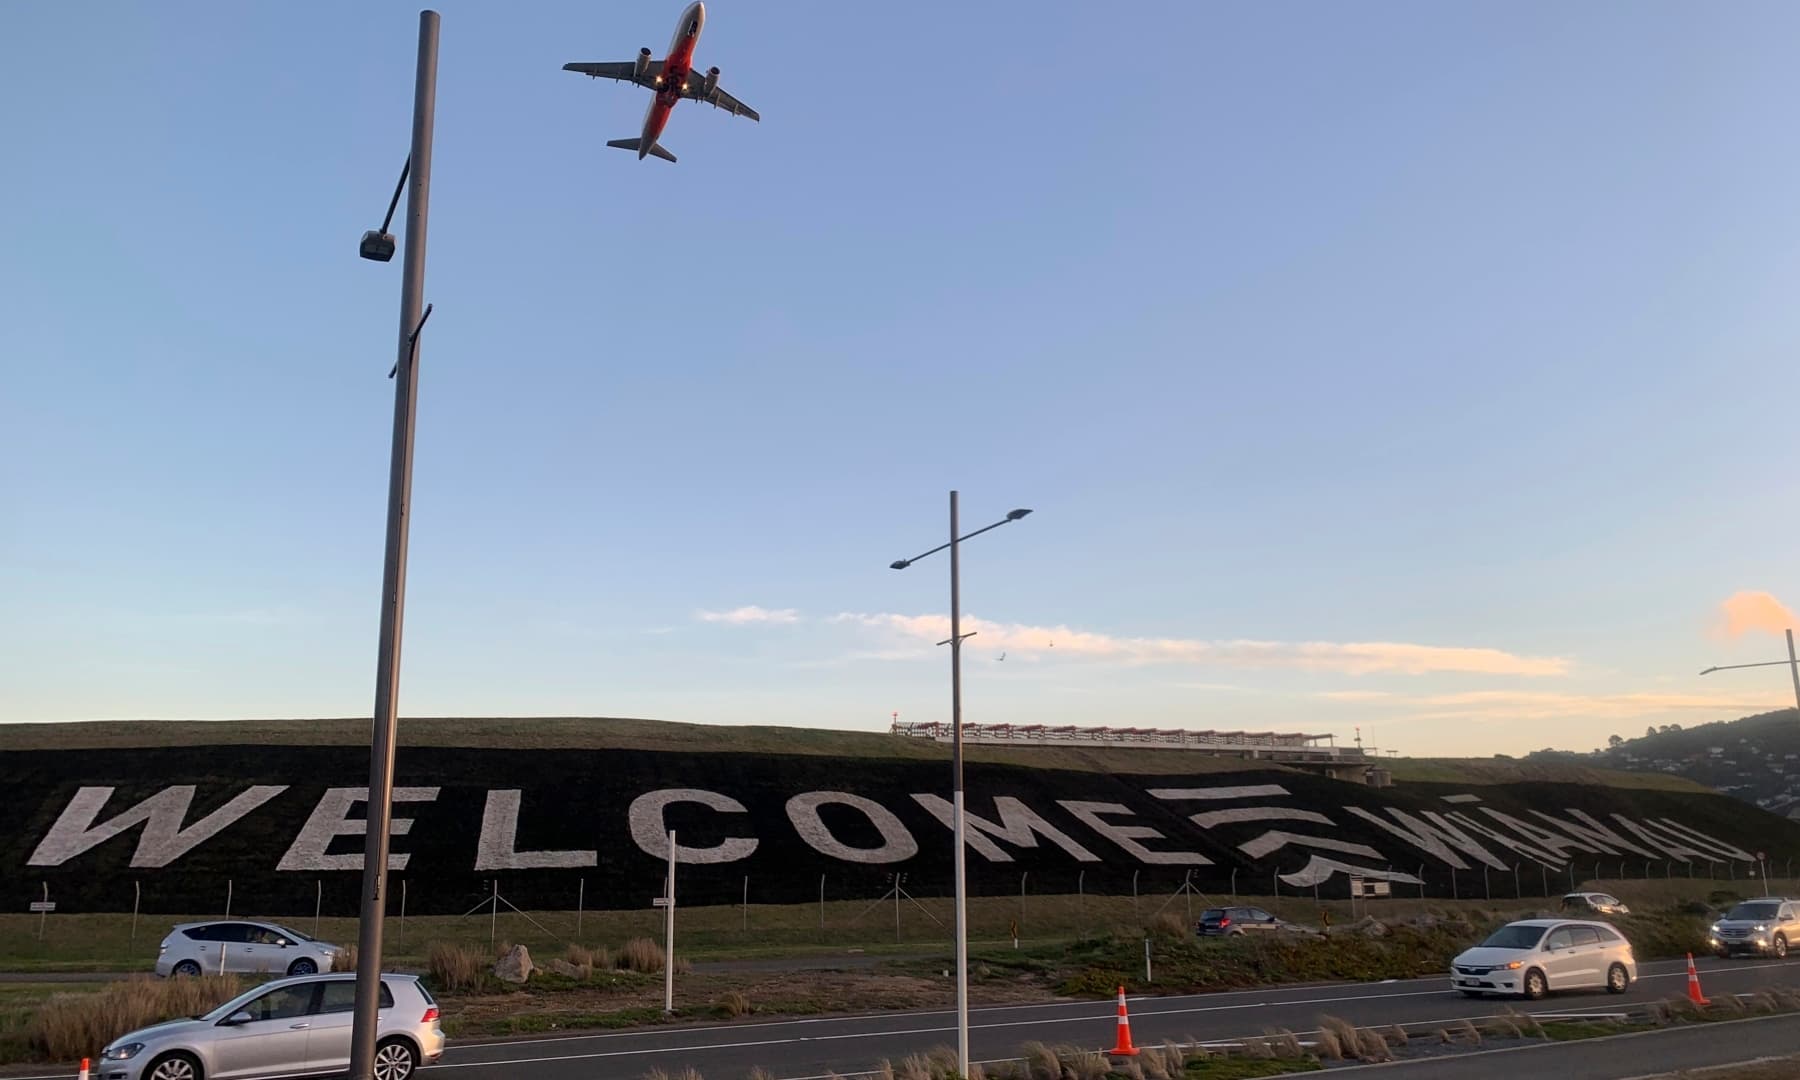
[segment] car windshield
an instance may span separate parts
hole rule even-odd
[[[309,935],[284,925],[278,924],[268,924],[274,929],[283,935],[295,940],[312,942],[318,940]]]
[[[263,988],[259,987],[232,998],[211,1011],[203,1014],[199,1014],[194,1018],[206,1021],[215,1022],[226,1018],[236,1011],[243,1008],[263,992]]]
[[[1527,949],[1535,947],[1544,935],[1546,928],[1538,925],[1510,924],[1499,929],[1482,942],[1482,947],[1521,949]]]
[[[1779,904],[1767,903],[1740,903],[1733,907],[1725,918],[1732,920],[1768,920],[1776,918],[1779,908]]]

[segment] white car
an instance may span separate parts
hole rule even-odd
[[[266,973],[292,975],[310,975],[332,971],[340,947],[279,924],[240,920],[177,924],[161,943],[155,971],[159,976],[231,973]]]
[[[1505,994],[1537,999],[1551,991],[1604,988],[1613,993],[1624,993],[1636,978],[1637,968],[1630,944],[1615,928],[1605,922],[1553,919],[1536,919],[1511,922],[1493,933],[1478,946],[1464,951],[1451,962],[1451,986],[1467,996]]]

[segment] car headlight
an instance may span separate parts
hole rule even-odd
[[[135,1056],[144,1049],[145,1044],[141,1042],[133,1042],[109,1048],[103,1051],[100,1056],[102,1061],[112,1061],[127,1060]]]
[[[1761,933],[1766,932],[1767,928],[1766,924],[1757,924],[1754,928],[1755,932]]]
[[[1710,932],[1715,936],[1719,933],[1721,926],[1719,923],[1714,923],[1710,928]]]

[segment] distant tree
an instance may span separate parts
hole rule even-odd
[[[1683,730],[1681,725],[1678,723],[1672,723],[1665,729],[1671,732],[1679,732]]]
[[[1612,734],[1608,740],[1608,746],[1613,749],[1616,749],[1623,745],[1624,740],[1619,734]]]
[[[1653,725],[1646,728],[1646,738],[1654,738],[1657,733],[1656,729]]]

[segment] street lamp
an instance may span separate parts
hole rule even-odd
[[[1795,690],[1797,712],[1800,712],[1800,659],[1796,655],[1793,630],[1789,628],[1785,632],[1788,655],[1788,660],[1731,665],[1716,665],[1702,670],[1698,675],[1703,676],[1716,671],[1782,665],[1789,666]]]
[[[381,229],[365,233],[358,248],[362,258],[383,262],[391,260],[396,243],[388,230],[399,196],[409,179],[397,361],[392,373],[396,381],[375,703],[373,717],[364,866],[349,1073],[350,1080],[373,1080],[379,1068],[384,1080],[408,1064],[397,1055],[411,1055],[402,1043],[376,1047],[386,877],[388,868],[409,512],[417,391],[416,365],[418,338],[423,326],[422,304],[440,17],[434,10],[420,12],[411,151]]]
[[[1031,513],[1030,509],[1013,509],[1001,520],[962,536],[958,536],[958,492],[950,491],[950,540],[913,558],[897,560],[889,565],[892,570],[903,570],[922,559],[946,548],[950,549],[950,638],[937,644],[949,644],[951,649],[952,691],[952,743],[955,947],[958,1073],[966,1078],[969,1074],[968,971],[966,915],[965,832],[961,704],[960,649],[964,636],[960,631],[959,543],[1005,524],[1020,520]]]

